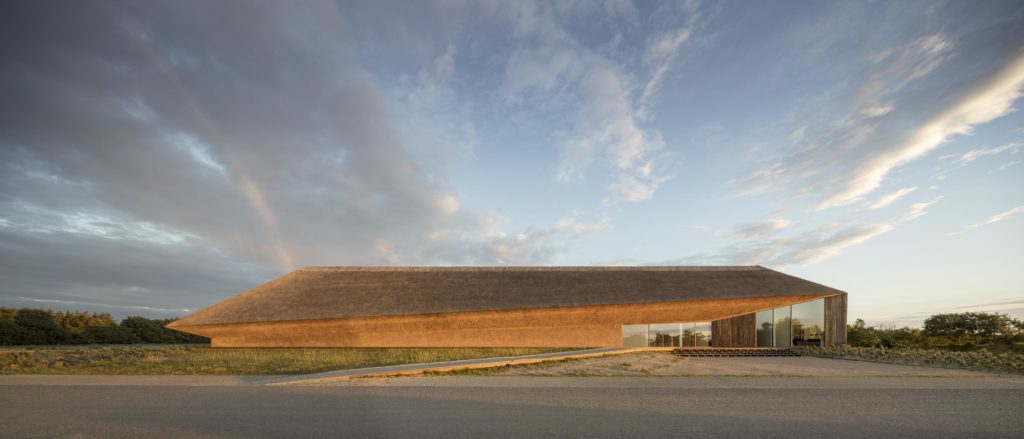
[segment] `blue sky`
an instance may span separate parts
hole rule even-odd
[[[1024,119],[1019,110],[1024,82],[1024,6],[1017,2],[530,2],[240,2],[219,1],[94,5],[70,3],[54,8],[19,1],[3,5],[0,84],[0,305],[95,310],[124,314],[179,317],[299,267],[313,265],[623,265],[663,264],[764,265],[850,292],[850,315],[874,323],[915,325],[931,313],[976,310],[1024,315]]]

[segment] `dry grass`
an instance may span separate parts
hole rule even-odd
[[[333,370],[494,357],[527,355],[561,351],[566,349],[504,348],[344,349],[210,349],[200,346],[162,345],[132,346],[119,346],[9,347],[0,349],[0,374],[87,374],[120,375],[276,375],[313,373]]]
[[[828,347],[810,347],[803,350],[805,355],[830,358],[849,359],[899,364],[955,368],[1000,372],[1019,373],[1024,373],[1024,353],[1012,350],[1001,352],[995,352],[985,349],[970,351],[953,351],[941,349],[931,349],[903,348],[895,349],[860,347],[852,347],[844,345]]]

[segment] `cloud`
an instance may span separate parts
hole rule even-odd
[[[650,110],[663,77],[680,49],[690,37],[697,22],[696,7],[688,8],[688,17],[683,27],[662,31],[647,41],[643,56],[648,78],[639,97],[633,97],[633,91],[639,87],[634,78],[638,75],[627,60],[619,60],[607,52],[585,45],[561,23],[559,9],[531,2],[511,2],[502,5],[513,23],[514,35],[525,47],[514,49],[508,60],[499,93],[506,102],[514,104],[530,103],[534,108],[568,112],[572,128],[557,133],[556,140],[560,156],[555,180],[564,182],[583,178],[585,172],[597,163],[611,169],[610,201],[642,201],[650,198],[669,177],[657,167],[663,157],[664,141],[658,131],[640,126],[641,122],[653,117]]]
[[[1005,152],[1017,152],[1022,144],[1019,143],[1011,143],[992,148],[986,149],[974,149],[967,152],[957,160],[957,163],[966,164],[983,157],[995,155]]]
[[[561,231],[567,231],[574,235],[586,235],[599,232],[604,232],[610,230],[611,226],[610,220],[606,217],[597,222],[589,223],[582,222],[574,215],[557,220],[554,226],[554,230]]]
[[[765,220],[742,224],[730,230],[725,233],[729,236],[742,239],[761,238],[772,235],[788,227],[792,222],[781,218],[773,218]]]
[[[715,253],[701,254],[667,262],[664,264],[691,264],[764,265],[778,268],[813,265],[842,254],[845,250],[891,231],[895,227],[890,224],[871,224],[839,223],[824,225],[813,229],[760,239],[755,237],[738,241]]]
[[[1021,213],[1024,213],[1024,205],[1018,206],[990,217],[986,220],[982,222],[969,225],[964,230],[947,233],[947,236],[961,235],[971,230],[977,229],[986,225],[1007,220]]]
[[[184,4],[114,4],[101,8],[78,4],[60,10],[25,4],[0,15],[0,48],[3,52],[0,110],[0,244],[5,263],[0,272],[0,302],[26,304],[20,297],[85,304],[118,304],[167,310],[196,309],[302,265],[545,263],[553,261],[577,233],[599,226],[583,223],[564,230],[543,229],[506,234],[490,214],[468,209],[446,178],[444,135],[421,130],[404,116],[436,102],[457,105],[448,85],[456,73],[458,50],[450,43],[417,76],[415,102],[389,97],[362,67],[348,18],[332,3],[309,2],[297,7],[268,2],[236,8],[229,4],[200,2]]]
[[[903,43],[877,49],[879,40],[852,49],[832,39],[821,43],[807,42],[811,47],[823,44],[842,68],[852,72],[821,97],[807,100],[781,120],[782,130],[790,135],[758,140],[766,145],[755,168],[729,183],[738,195],[754,195],[780,192],[789,199],[810,202],[817,211],[846,206],[869,197],[893,171],[917,160],[956,137],[972,133],[975,127],[1011,113],[1024,85],[1024,59],[1017,26],[1000,20],[982,29],[974,27],[943,27],[940,31],[934,26],[893,20],[879,24],[880,28],[899,28],[900,35],[914,35]]]
[[[909,221],[920,217],[927,214],[926,209],[939,201],[944,197],[940,196],[929,202],[925,202],[915,203],[910,205],[907,212],[902,219],[904,221]]]
[[[971,134],[974,126],[991,121],[1012,111],[1012,104],[1020,95],[1024,80],[1024,55],[1018,55],[1005,66],[955,103],[919,127],[904,141],[879,151],[866,162],[854,169],[845,179],[839,191],[825,198],[817,207],[823,209],[848,204],[861,198],[876,189],[893,168],[917,159],[957,135]]]
[[[995,172],[1003,171],[1007,169],[1020,163],[1021,162],[1017,160],[1013,160],[1008,162],[1001,165],[994,169]]]
[[[882,196],[874,203],[867,208],[870,210],[876,210],[887,206],[918,189],[917,187],[911,187],[909,188],[904,188],[899,190]]]
[[[1016,215],[1024,212],[1024,204],[1008,210],[1004,212],[1000,213],[989,218],[982,223],[969,226],[969,228],[977,228],[986,225],[1006,220]]]

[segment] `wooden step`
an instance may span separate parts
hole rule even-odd
[[[786,357],[801,356],[800,349],[786,348],[677,348],[672,351],[673,354],[683,357]]]

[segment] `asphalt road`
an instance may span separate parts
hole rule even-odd
[[[439,380],[398,381],[398,385],[352,385],[327,387],[275,386],[31,385],[0,385],[0,437],[513,437],[830,437],[1019,437],[1024,436],[1024,390],[1019,381],[1005,383],[997,379],[934,378],[930,379],[893,378],[821,380],[749,378],[646,379],[586,378],[530,379],[527,386],[502,379],[451,377]]]

